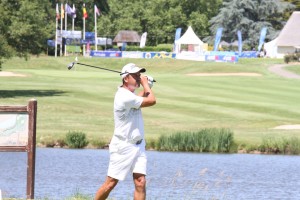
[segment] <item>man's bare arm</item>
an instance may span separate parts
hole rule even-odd
[[[156,104],[156,100],[155,96],[153,92],[149,86],[147,77],[143,76],[141,76],[141,85],[142,85],[144,89],[139,93],[140,94],[138,95],[143,97],[143,101],[141,105],[141,107],[148,107]]]

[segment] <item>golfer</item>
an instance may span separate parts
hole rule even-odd
[[[144,126],[141,110],[142,107],[148,107],[154,105],[156,101],[154,94],[151,89],[152,84],[148,83],[148,78],[140,74],[146,71],[144,68],[140,68],[132,63],[123,66],[121,75],[123,83],[118,89],[115,95],[114,104],[114,119],[115,127],[113,136],[109,146],[110,158],[107,177],[103,185],[98,190],[95,196],[95,200],[103,200],[107,198],[109,194],[117,184],[119,180],[124,180],[130,171],[133,176],[133,181],[135,186],[134,197],[135,200],[142,200],[146,199],[146,175],[147,159],[145,151]],[[135,90],[141,86],[142,84],[143,90],[139,94],[135,94]]]

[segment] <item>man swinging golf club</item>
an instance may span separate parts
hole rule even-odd
[[[109,194],[117,184],[119,180],[124,180],[131,171],[133,175],[133,181],[135,186],[134,197],[135,200],[142,200],[146,199],[146,177],[147,158],[145,153],[144,126],[141,110],[142,107],[147,107],[152,106],[156,103],[156,99],[152,90],[151,89],[152,84],[148,83],[149,79],[153,81],[152,77],[143,76],[141,73],[146,72],[145,68],[140,68],[133,63],[129,63],[122,68],[121,76],[123,83],[118,89],[115,95],[114,102],[114,119],[115,127],[113,136],[109,146],[110,158],[108,169],[107,177],[104,183],[98,190],[95,196],[95,200],[103,200],[107,198]],[[139,94],[135,94],[135,90],[141,86],[142,85],[143,89]]]

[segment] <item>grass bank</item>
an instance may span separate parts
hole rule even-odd
[[[220,129],[225,128],[233,131],[235,141],[238,145],[251,147],[261,145],[263,137],[271,136],[277,138],[285,136],[300,138],[299,130],[281,130],[273,128],[280,125],[300,124],[300,95],[299,80],[282,78],[269,72],[268,67],[274,64],[282,64],[284,60],[270,59],[242,59],[237,63],[224,63],[185,61],[172,59],[122,59],[88,58],[79,57],[80,62],[112,69],[119,70],[127,63],[133,62],[146,68],[148,74],[154,77],[157,81],[153,89],[157,98],[157,105],[143,110],[145,125],[146,137],[150,140],[157,140],[160,136],[173,134],[179,132],[192,132],[203,129],[215,128]],[[28,62],[16,57],[3,64],[2,71],[9,71],[26,75],[25,77],[0,77],[1,86],[0,91],[0,105],[7,105],[26,104],[30,98],[37,98],[38,105],[37,141],[41,143],[48,140],[55,141],[63,139],[69,131],[81,131],[87,134],[88,141],[109,141],[113,131],[113,115],[112,110],[114,94],[121,81],[117,74],[77,65],[73,71],[67,71],[67,65],[74,60],[74,57],[55,58],[51,57],[32,57]],[[188,76],[195,73],[256,73],[262,76]]]

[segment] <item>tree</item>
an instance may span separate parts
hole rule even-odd
[[[53,16],[54,19],[55,13],[52,14],[49,12],[50,4],[48,0],[38,0],[34,1],[28,0],[2,0],[0,3],[0,9],[1,13],[0,18],[0,40],[1,44],[0,51],[0,64],[6,59],[10,58],[11,56],[16,55],[27,59],[30,54],[38,55],[43,52],[46,48],[46,42],[50,35],[51,30],[55,27],[51,21]]]
[[[298,0],[283,0],[286,2],[293,3],[291,4],[295,5],[295,10],[300,11],[300,1]]]
[[[101,16],[98,22],[98,30],[100,35],[108,35],[115,36],[119,30],[129,29],[137,31],[141,34],[143,32],[148,32],[147,41],[148,45],[156,45],[160,43],[170,43],[174,42],[175,32],[176,28],[181,27],[184,31],[190,25],[192,26],[198,36],[205,36],[209,35],[209,25],[208,20],[217,13],[219,8],[222,4],[222,0],[171,0],[167,1],[163,0],[153,0],[149,1],[139,0],[125,0],[121,1],[115,0],[109,0],[109,7],[110,9],[106,16]]]
[[[284,18],[284,11],[291,10],[295,7],[292,4],[279,1],[281,0],[230,0],[228,1],[224,1],[218,15],[214,17],[210,20],[211,25],[210,29],[212,33],[216,33],[216,31],[219,27],[223,27],[223,37],[225,41],[229,42],[233,42],[237,38],[236,34],[238,30],[241,30],[243,37],[244,42],[251,46],[257,45],[259,39],[260,31],[263,27],[267,27],[268,31],[267,38],[272,39],[276,37],[283,26],[285,21]],[[214,36],[210,36],[212,37],[207,38],[209,42],[213,42]]]

